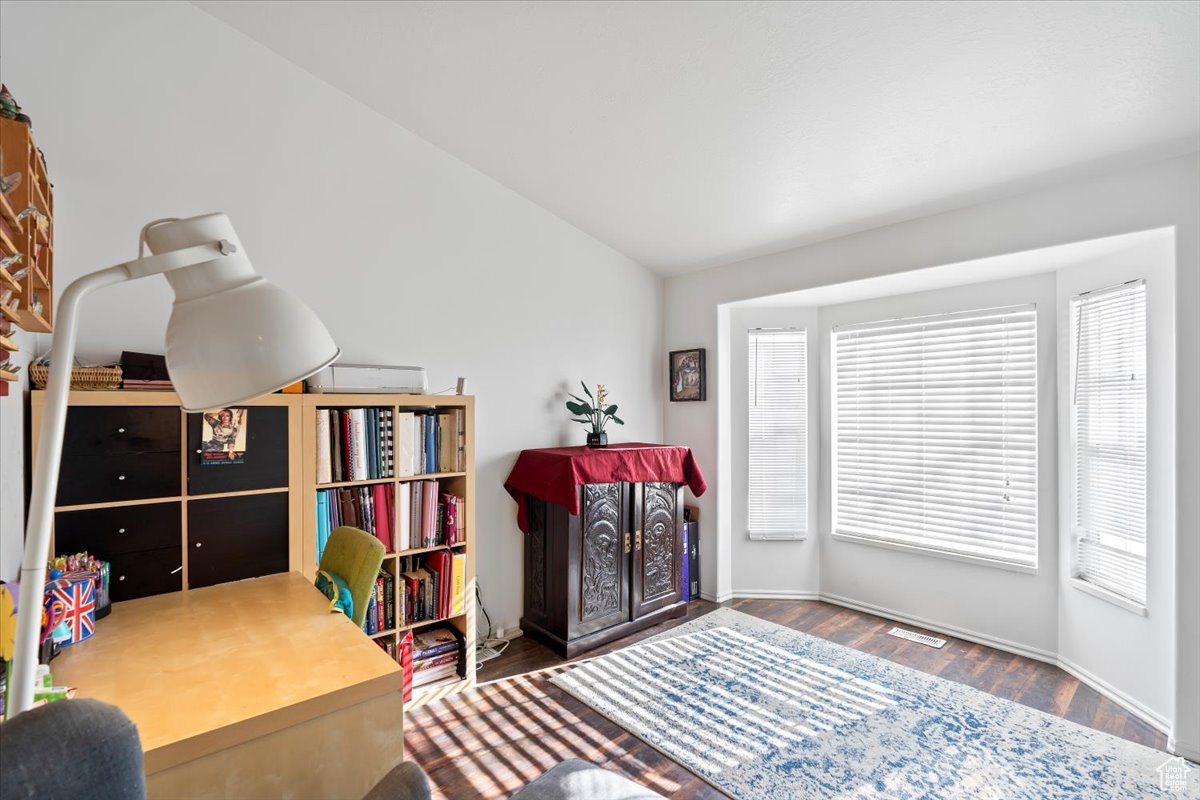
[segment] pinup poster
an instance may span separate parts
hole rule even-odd
[[[201,454],[201,465],[234,465],[244,463],[247,435],[246,427],[248,410],[244,408],[225,408],[204,412],[200,446]]]

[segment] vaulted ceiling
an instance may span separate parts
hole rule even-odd
[[[433,2],[297,2],[196,0],[196,5],[308,71],[653,270],[675,274],[985,199],[1055,180],[1200,148],[1200,3],[1190,2]]]

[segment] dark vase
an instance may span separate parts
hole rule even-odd
[[[602,433],[589,433],[587,437],[587,446],[591,448],[603,448],[607,446],[608,442],[608,438],[606,433],[600,432]]]

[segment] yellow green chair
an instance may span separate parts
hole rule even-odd
[[[358,627],[363,625],[368,604],[385,555],[385,547],[375,536],[353,527],[341,526],[332,531],[324,549],[318,569],[335,574],[347,582],[353,601],[353,620]]]

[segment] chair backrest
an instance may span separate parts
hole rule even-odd
[[[353,527],[343,526],[332,530],[320,560],[319,569],[338,575],[348,583],[353,600],[354,608],[353,621],[361,627],[364,621],[367,608],[385,553],[384,545],[375,536]]]

